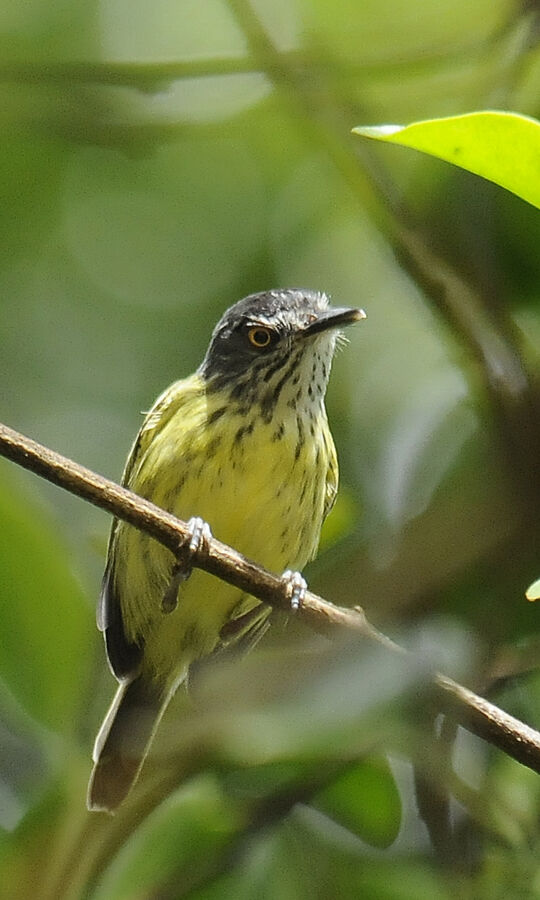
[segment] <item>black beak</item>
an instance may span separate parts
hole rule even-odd
[[[352,324],[366,318],[366,314],[363,309],[353,308],[330,308],[319,313],[314,321],[308,324],[300,333],[304,336],[311,336],[327,330],[340,328]]]

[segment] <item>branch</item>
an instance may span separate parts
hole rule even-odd
[[[153,537],[177,556],[190,537],[187,524],[130,491],[20,434],[0,423],[0,454],[49,481],[107,511]],[[431,689],[443,710],[469,731],[485,740],[522,764],[540,774],[540,733],[503,711],[493,704],[442,674],[434,674]],[[276,608],[290,611],[290,601],[287,588],[282,580],[213,537],[193,558],[193,565],[231,584]],[[406,651],[371,625],[360,607],[351,610],[339,607],[307,591],[297,616],[307,625],[328,636],[347,633],[378,643],[390,652],[405,655]]]
[[[51,482],[105,510],[152,536],[177,556],[190,537],[187,524],[130,491],[7,427],[0,423],[0,454]],[[287,587],[280,578],[254,563],[230,547],[213,538],[193,558],[193,565],[200,568],[245,591],[274,607],[290,611],[290,599]],[[365,636],[379,641],[397,649],[396,645],[369,625],[362,613],[337,607],[308,592],[302,606],[302,617],[305,622],[320,632],[346,628],[358,631]]]
[[[83,60],[63,62],[23,61],[0,61],[0,83],[79,85],[98,85],[133,88],[143,91],[160,91],[173,81],[188,79],[247,74],[259,74],[273,68],[278,60],[279,66],[292,72],[327,73],[351,78],[370,77],[379,73],[381,65],[360,59],[350,60],[338,59],[320,46],[312,53],[300,49],[280,50],[274,48],[266,55],[245,53],[241,56],[230,55],[148,62],[131,62]],[[415,53],[385,63],[385,70],[397,74],[428,69],[444,60],[446,64],[451,60],[450,51],[445,47],[443,51],[435,48],[419,57]]]

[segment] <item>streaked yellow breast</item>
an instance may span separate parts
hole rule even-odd
[[[337,485],[337,462],[322,403],[319,414],[304,421],[297,411],[284,405],[269,423],[262,421],[256,405],[246,414],[225,405],[225,397],[207,392],[198,375],[169,388],[151,412],[141,434],[138,455],[129,467],[128,484],[133,490],[185,520],[197,514],[209,523],[214,536],[278,574],[286,568],[301,569],[316,552],[322,522]],[[168,685],[180,680],[190,662],[214,649],[221,628],[242,598],[240,591],[197,569],[181,588],[177,608],[166,616],[160,607],[174,561],[171,553],[147,536],[119,522],[113,550],[116,582],[126,628],[131,640],[145,639],[144,665],[157,677],[169,672]]]

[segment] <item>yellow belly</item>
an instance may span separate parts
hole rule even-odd
[[[275,422],[259,422],[251,430],[249,420],[236,414],[221,417],[214,425],[205,427],[211,415],[206,397],[186,409],[185,404],[152,438],[130,484],[134,490],[185,520],[196,515],[208,522],[214,536],[278,574],[286,568],[301,569],[316,551],[325,508],[327,471],[334,453],[330,437],[320,441],[318,432],[298,449],[297,417],[292,415],[279,432]],[[211,652],[218,642],[220,630],[243,598],[239,590],[197,569],[180,589],[177,607],[170,615],[161,612],[161,601],[169,583],[173,558],[169,551],[144,534],[120,522],[114,548],[116,586],[129,639],[144,643],[143,668],[170,687],[181,680],[192,661]],[[327,429],[324,418],[318,427]]]

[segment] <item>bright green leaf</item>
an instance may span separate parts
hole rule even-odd
[[[73,732],[76,710],[86,689],[92,643],[92,614],[71,568],[67,549],[58,536],[56,526],[36,502],[15,488],[6,478],[7,471],[3,469],[0,484],[0,573],[0,614],[2,625],[2,639],[0,643],[0,675],[14,696],[31,715],[52,729],[66,733]]]
[[[540,122],[532,118],[514,113],[498,111],[483,111],[462,115],[416,122],[407,126],[391,125],[356,127],[353,131],[361,136],[410,147],[445,160],[494,182],[519,196],[535,206],[540,207]]]
[[[528,588],[526,592],[526,598],[531,601],[534,601],[540,599],[540,578],[532,583]]]
[[[389,765],[385,759],[373,758],[364,760],[347,771],[313,798],[311,805],[323,812],[373,846],[386,848],[396,839],[401,823],[401,802],[399,792]]]

